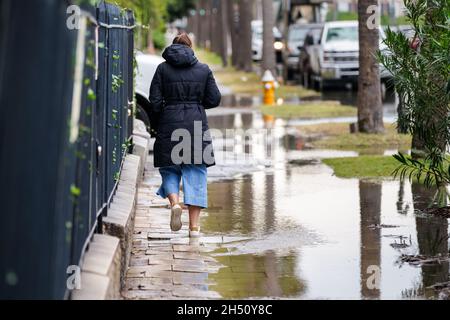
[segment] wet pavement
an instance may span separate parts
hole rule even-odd
[[[211,276],[212,274],[219,275],[224,265],[215,257],[216,253],[222,253],[227,252],[226,246],[230,244],[250,240],[248,237],[225,235],[206,235],[199,239],[189,239],[188,234],[188,223],[187,214],[182,216],[183,228],[178,232],[171,232],[169,225],[170,211],[167,206],[167,202],[158,198],[155,194],[160,179],[151,162],[146,165],[145,179],[139,187],[132,249],[130,262],[126,276],[123,297],[127,299],[215,299],[224,297],[219,292],[212,290],[210,286],[218,284]],[[240,270],[241,266],[228,271],[227,278],[241,278],[248,272]]]
[[[269,149],[250,152],[244,136],[235,138],[242,144],[214,140],[218,161],[217,166],[210,168],[209,207],[202,215],[201,224],[204,237],[195,243],[187,237],[187,214],[184,215],[185,227],[180,233],[171,233],[168,226],[169,212],[166,203],[154,196],[161,178],[149,162],[139,194],[136,234],[125,297],[134,299],[239,298],[352,299],[438,299],[438,293],[430,286],[449,281],[448,242],[448,219],[429,216],[422,213],[433,197],[434,192],[415,184],[393,180],[376,181],[336,178],[331,169],[320,162],[323,157],[353,156],[357,153],[328,150],[306,150],[302,142],[287,143],[285,137],[290,131],[289,124],[278,120],[272,125],[273,133]],[[256,110],[210,113],[210,127],[223,131],[229,128],[265,128],[264,119]],[[417,255],[440,258],[426,263],[409,258]],[[384,154],[391,154],[397,150],[386,150]]]
[[[434,298],[437,294],[428,286],[448,280],[449,268],[448,262],[420,265],[400,262],[402,254],[422,254],[434,256],[448,252],[448,219],[434,218],[415,212],[424,208],[432,195],[420,186],[394,181],[375,182],[335,178],[329,168],[319,164],[275,170],[271,173],[257,172],[238,179],[214,182],[209,185],[209,209],[203,215],[201,224],[204,237],[199,240],[190,240],[187,236],[187,214],[183,216],[184,226],[182,232],[172,233],[169,228],[169,211],[165,202],[154,196],[160,179],[154,170],[149,170],[140,189],[132,256],[124,296],[129,299],[248,298],[355,299],[375,299]],[[379,288],[371,287],[370,276],[374,270],[380,274]]]
[[[214,288],[228,297],[277,296],[313,299],[350,299],[373,298],[390,299],[431,297],[432,292],[425,293],[424,289],[437,282],[448,281],[449,270],[448,262],[433,266],[414,266],[399,263],[401,254],[445,254],[448,250],[447,236],[448,232],[448,219],[416,216],[414,210],[420,209],[420,205],[413,202],[413,197],[423,198],[425,190],[395,181],[375,182],[336,178],[328,168],[320,165],[275,170],[272,174],[256,173],[237,181],[220,182],[211,184],[209,194],[211,207],[202,224],[214,234],[230,234],[253,237],[251,241],[227,247],[230,251],[220,261],[232,269],[232,263],[227,256],[245,261],[250,270],[265,272],[276,284],[275,288],[257,291],[243,287],[237,292],[230,292],[220,286],[220,281]],[[373,269],[381,274],[379,289],[372,289],[368,281]],[[257,282],[259,274],[252,280]]]
[[[248,113],[252,111],[251,107],[257,107],[263,104],[262,97],[258,96],[254,97],[234,95],[225,88],[220,108],[208,110],[208,114],[213,115],[236,112],[241,113]],[[302,99],[297,97],[291,97],[281,101],[282,103],[289,104],[299,104],[310,101],[337,101],[343,105],[345,105],[357,107],[357,93],[355,88],[347,89],[336,87],[338,88],[331,88],[322,92],[317,97],[310,97]],[[397,106],[398,102],[395,93],[392,89],[388,89],[383,99],[384,121],[387,123],[395,123],[397,115]],[[303,119],[290,119],[288,124],[292,126],[297,125],[319,124],[332,122],[336,123],[349,122],[355,122],[357,117],[344,117],[340,118]]]
[[[435,193],[420,186],[398,181],[369,181],[354,179],[341,179],[334,176],[332,170],[318,161],[322,158],[356,156],[357,152],[346,152],[331,150],[306,150],[303,141],[287,143],[285,137],[290,131],[288,123],[276,120],[274,140],[266,154],[252,154],[262,163],[271,163],[262,170],[243,175],[236,179],[212,183],[209,187],[209,201],[211,207],[203,221],[204,226],[214,221],[208,229],[213,233],[222,233],[249,236],[255,239],[230,249],[233,254],[249,260],[248,265],[262,263],[272,272],[271,277],[280,279],[277,291],[232,293],[227,297],[276,296],[315,299],[373,299],[430,298],[435,297],[435,291],[426,288],[436,283],[449,281],[449,270],[448,261],[432,266],[426,265],[402,263],[400,258],[404,255],[448,255],[448,219],[436,218],[421,214],[431,201]],[[263,119],[257,112],[250,114],[236,114],[210,118],[211,127],[223,130],[238,123],[245,129],[264,126]],[[372,274],[380,274],[379,282],[374,290]],[[246,152],[246,148],[234,147],[233,153]],[[395,154],[398,150],[384,150],[384,155]],[[282,287],[286,277],[291,279],[285,283],[297,285]],[[220,229],[213,228],[216,220],[220,220]]]

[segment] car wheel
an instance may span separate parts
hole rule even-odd
[[[313,89],[317,91],[322,91],[323,87],[323,80],[321,79],[313,79],[312,81]]]
[[[300,69],[298,74],[298,78],[299,82],[298,80],[299,85],[303,86],[303,88],[305,84],[304,82],[304,78],[305,72],[301,69]]]
[[[385,82],[381,82],[380,88],[381,90],[381,95],[382,101],[385,101],[386,99],[387,91],[386,84]]]
[[[150,123],[150,119],[147,113],[143,107],[138,103],[137,102],[136,109],[136,119],[143,121],[145,125],[148,132],[150,132],[150,127],[151,127]]]
[[[303,84],[304,88],[309,89],[311,86],[311,79],[310,75],[308,71],[304,71],[302,74],[302,86]]]
[[[287,68],[286,73],[286,80],[289,81],[293,80],[293,70],[289,68]]]

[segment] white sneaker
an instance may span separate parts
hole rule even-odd
[[[170,227],[172,231],[179,231],[182,227],[181,217],[182,213],[182,209],[180,205],[178,203],[171,208],[171,216]]]
[[[197,238],[201,237],[200,228],[201,227],[196,227],[189,230],[189,237],[192,238]]]

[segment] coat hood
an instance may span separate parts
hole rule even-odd
[[[199,62],[195,55],[193,50],[189,47],[185,45],[179,44],[172,44],[164,50],[162,57],[171,65],[175,67],[181,67],[179,68],[191,66]]]

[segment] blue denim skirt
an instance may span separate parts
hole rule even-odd
[[[183,165],[178,165],[166,167],[162,167],[159,169],[162,179],[162,184],[156,194],[166,199],[169,194],[178,194],[180,190],[180,183],[182,181],[184,197],[184,204],[186,205],[197,206],[203,208],[207,208],[207,170],[206,165],[199,165],[181,164]]]

